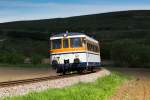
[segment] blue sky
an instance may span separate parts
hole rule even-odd
[[[0,23],[5,22],[23,20],[31,20],[42,19],[55,18],[59,18],[82,15],[92,14],[108,12],[116,11],[131,10],[149,10],[150,8],[150,0],[0,0]]]

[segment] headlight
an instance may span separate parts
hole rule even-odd
[[[53,60],[57,60],[55,61],[60,62],[60,57],[54,57]]]
[[[79,55],[77,54],[76,53],[75,58],[79,58]]]

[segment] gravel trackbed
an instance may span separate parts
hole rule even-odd
[[[101,70],[95,73],[88,74],[77,76],[65,78],[53,80],[45,81],[36,83],[21,85],[10,87],[6,87],[0,88],[0,98],[5,98],[3,97],[11,96],[24,95],[28,93],[33,91],[37,91],[37,92],[45,90],[49,88],[62,88],[66,86],[68,86],[79,83],[80,82],[92,82],[96,80],[97,78],[105,76],[110,74],[110,72],[108,70],[104,69]]]

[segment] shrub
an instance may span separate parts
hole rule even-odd
[[[111,58],[117,65],[122,66],[148,66],[150,61],[150,46],[141,44],[139,44],[135,41],[131,40],[126,39],[128,40],[122,40],[116,41],[112,43]]]
[[[101,59],[110,59],[110,55],[111,47],[111,43],[102,43],[104,44],[100,44],[100,54],[101,52],[100,56],[101,54]]]
[[[15,64],[20,63],[24,63],[24,57],[25,59],[24,55],[20,54],[22,53],[17,53],[15,52],[10,55],[10,60],[9,58],[10,62],[11,63]]]
[[[37,65],[35,64],[40,64],[43,57],[42,55],[37,54],[33,54],[31,58],[32,64]]]
[[[21,54],[21,53],[13,51],[9,52],[11,51],[1,51],[0,58],[0,62],[3,63],[9,63],[13,64],[22,63],[24,62],[24,55]]]

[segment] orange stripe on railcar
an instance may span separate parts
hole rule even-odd
[[[86,48],[84,47],[80,47],[78,48],[67,48],[55,49],[49,50],[50,53],[56,53],[69,52],[82,51],[86,51]]]

